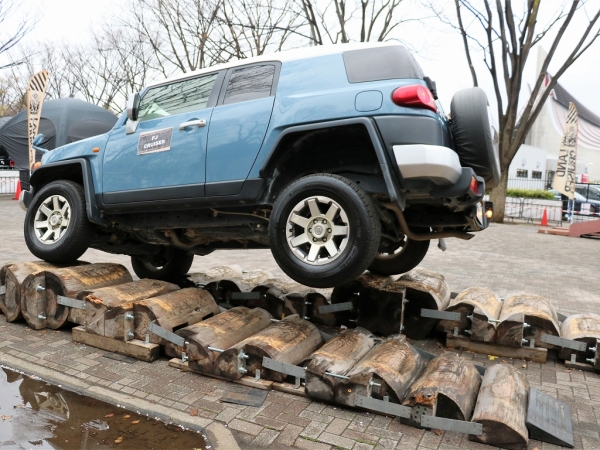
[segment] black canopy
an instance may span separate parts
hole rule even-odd
[[[72,98],[62,98],[64,99],[49,100],[43,104],[38,133],[44,134],[44,139],[39,146],[50,150],[70,143],[107,132],[112,128],[118,119],[116,115],[96,105]],[[28,139],[27,110],[20,112],[5,123],[0,130],[0,153],[6,151],[15,164],[16,168],[28,169]],[[36,161],[41,160],[42,152],[36,152]]]

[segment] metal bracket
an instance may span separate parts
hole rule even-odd
[[[545,343],[575,350],[584,352],[587,350],[587,346],[585,342],[576,341],[544,333],[542,333],[540,340]]]
[[[262,364],[263,368],[269,369],[274,371],[295,377],[301,378],[305,378],[306,371],[305,368],[278,361],[272,359],[264,356]]]
[[[322,314],[339,312],[344,311],[349,311],[354,309],[353,303],[351,302],[344,302],[346,303],[341,303],[326,305],[319,306],[319,313]]]
[[[154,323],[155,322],[150,322],[148,326],[148,331],[180,347],[185,347],[185,340],[184,338],[161,327]]]
[[[259,292],[235,292],[231,293],[231,300],[259,300],[262,296],[263,295]]]
[[[454,321],[461,321],[461,314],[457,312],[442,311],[429,309],[424,309],[424,307],[421,311],[421,317],[431,318],[436,319]]]
[[[411,414],[411,408],[398,404],[387,401],[375,399],[373,398],[360,395],[355,395],[355,406],[361,407],[372,411],[376,411],[385,414],[393,415],[399,417],[409,419]]]
[[[77,309],[82,310],[86,310],[86,301],[84,300],[80,300],[62,296],[58,295],[57,296],[57,303],[60,305],[66,306]]]
[[[253,380],[254,382],[258,382],[261,378],[261,373],[260,369],[256,369],[255,372],[255,376]]]
[[[3,285],[1,286],[0,287],[0,295],[4,295],[6,292],[6,287],[7,286]]]
[[[421,426],[428,428],[450,431],[474,435],[479,435],[483,434],[483,425],[480,423],[463,421],[444,418],[433,416],[423,415],[421,418]]]

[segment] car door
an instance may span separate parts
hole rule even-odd
[[[103,201],[107,204],[176,199],[204,196],[206,149],[209,126],[212,112],[224,73],[210,73],[152,87],[147,90],[140,101],[137,130],[127,135],[125,126],[115,129],[111,134],[105,149],[103,168]]]
[[[238,194],[252,167],[262,145],[272,112],[279,68],[279,63],[269,62],[235,68],[228,71],[218,104],[213,113],[208,138],[206,174],[206,196],[212,196]]]

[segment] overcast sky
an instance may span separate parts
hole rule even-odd
[[[454,91],[472,86],[471,77],[466,64],[460,36],[453,32],[440,31],[433,28],[442,28],[436,21],[430,21],[428,27],[418,24],[402,25],[399,36],[420,51],[417,58],[428,75],[437,82],[440,98],[447,112]],[[88,37],[91,31],[98,27],[124,0],[24,0],[25,9],[41,12],[42,18],[37,27],[26,39],[29,44],[39,40],[46,41],[59,41],[80,42]],[[600,52],[600,39],[561,77],[561,82],[575,97],[596,114],[600,115],[600,86],[598,73]],[[558,51],[556,62],[563,59],[576,40],[576,32],[580,32],[585,26],[585,18],[581,17],[574,25],[573,32],[564,36]],[[480,70],[480,83],[490,97],[494,97],[490,77]],[[526,73],[526,81],[533,83],[537,51],[530,56],[530,60]],[[482,54],[475,53],[473,57],[477,66],[482,69]],[[545,2],[547,12],[552,7],[561,3],[557,0],[550,0]],[[416,8],[417,0],[406,0],[406,7]],[[597,8],[600,0],[592,0],[590,4]],[[541,22],[549,18],[539,18]],[[549,72],[553,72],[552,65]]]

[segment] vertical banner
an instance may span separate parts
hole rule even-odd
[[[33,141],[38,132],[39,124],[41,116],[42,106],[44,100],[49,74],[45,69],[33,75],[29,80],[26,99],[27,101],[28,124],[29,170],[32,170],[35,160],[35,150],[33,147]]]
[[[577,141],[578,129],[578,116],[576,108],[574,104],[570,103],[564,132],[559,152],[556,171],[554,177],[553,184],[553,188],[573,201],[574,197],[576,178]]]

